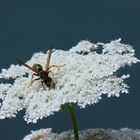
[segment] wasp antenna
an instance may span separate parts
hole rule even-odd
[[[16,58],[16,59],[20,64],[24,64],[22,61]]]
[[[48,55],[52,53],[52,46],[53,46],[51,41],[47,52],[48,54]]]
[[[37,73],[39,72],[32,67],[18,59],[16,59],[20,64],[24,66]]]
[[[53,46],[51,41],[49,44],[48,50],[52,50],[52,46]]]
[[[52,54],[52,42],[50,42],[50,44],[48,48],[47,53],[48,55],[51,51]]]
[[[51,53],[55,51],[55,47],[54,49],[53,44],[54,43],[50,42],[50,46],[48,50],[51,50]]]
[[[50,47],[48,48],[52,50],[52,46],[53,46],[52,42],[50,42]]]

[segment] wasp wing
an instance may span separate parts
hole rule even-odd
[[[46,72],[48,72],[49,68],[50,60],[52,52],[52,49],[50,47],[48,50],[48,55],[46,65],[45,70],[46,68]]]
[[[36,73],[38,73],[38,71],[37,71],[30,66],[18,59],[16,59],[19,63],[23,65]]]

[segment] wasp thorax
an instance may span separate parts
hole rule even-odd
[[[43,69],[43,67],[39,64],[34,64],[33,67],[36,71],[42,71]]]

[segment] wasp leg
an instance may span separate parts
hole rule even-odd
[[[43,89],[43,90],[47,90],[46,89],[44,85],[44,82],[47,86],[49,91],[51,88],[55,88],[53,87],[55,86],[52,87],[52,85],[54,82],[52,84],[52,81],[50,81],[46,83],[45,79],[44,81],[41,81],[41,82]]]
[[[53,65],[48,68],[48,70],[52,67],[63,67],[65,64],[61,65],[57,66],[59,65]]]
[[[42,78],[35,78],[37,79],[33,79],[29,85],[30,86],[32,86],[33,82],[37,80],[40,80]]]
[[[50,91],[50,89],[54,89],[55,88],[55,84],[53,80],[51,80],[51,81],[47,83],[47,85],[49,89]]]
[[[54,73],[53,72],[49,70],[48,73],[48,74],[51,73],[53,77]]]
[[[54,89],[55,87],[55,82],[52,80],[50,84],[50,88]]]
[[[38,74],[34,73],[33,73],[31,78],[31,82],[33,80],[34,76],[40,76]]]
[[[43,83],[45,83],[45,81],[41,81],[42,87],[43,87],[42,91],[45,90],[46,90],[46,89]]]
[[[33,72],[31,79],[31,81],[28,87],[33,85],[31,84],[35,81],[33,79],[34,77],[35,76],[40,76],[38,74],[34,73]]]

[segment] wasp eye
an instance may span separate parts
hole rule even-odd
[[[41,69],[39,66],[38,71],[42,71],[42,67]]]

